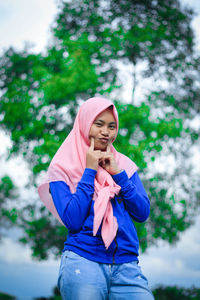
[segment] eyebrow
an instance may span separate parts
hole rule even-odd
[[[97,119],[93,122],[99,122],[106,123],[104,121],[100,119]],[[109,123],[110,124],[115,124],[116,126],[116,122],[114,121]]]

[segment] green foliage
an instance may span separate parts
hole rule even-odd
[[[76,48],[81,48],[87,51],[90,55],[92,64],[102,73],[101,80],[105,85],[113,83],[113,80],[117,74],[119,62],[125,65],[129,64],[135,66],[141,63],[147,67],[142,70],[142,77],[152,77],[160,83],[160,79],[168,82],[168,90],[163,90],[162,95],[174,96],[174,106],[177,106],[186,113],[192,111],[195,104],[195,111],[200,111],[200,105],[198,99],[199,87],[195,84],[198,80],[198,72],[196,72],[199,67],[198,59],[193,54],[193,48],[194,44],[193,33],[190,25],[193,15],[191,10],[181,8],[179,1],[165,1],[161,0],[151,1],[132,1],[128,0],[120,1],[113,1],[109,0],[105,3],[99,0],[87,1],[79,1],[60,1],[60,12],[57,17],[54,28],[54,36],[57,47],[65,49],[66,53],[71,53],[72,45]],[[87,44],[81,42],[87,38]]]
[[[180,287],[174,286],[158,286],[153,290],[153,294],[155,298],[155,300],[181,300],[179,299],[186,300],[198,300],[200,297],[200,289],[195,287],[187,288]],[[57,287],[55,287],[53,291],[53,295],[51,297],[47,298],[43,297],[35,298],[35,300],[61,300],[61,296]]]
[[[0,292],[0,299],[3,300],[14,300],[17,298],[15,297],[5,293]]]
[[[153,69],[161,66],[161,60],[163,64],[175,63],[175,59],[168,58],[170,51],[176,49],[177,53],[184,53],[184,50],[191,51],[193,44],[193,34],[189,23],[192,17],[192,12],[188,10],[181,10],[180,5],[178,1],[169,1],[165,3],[162,1],[122,1],[109,1],[105,4],[98,0],[89,1],[83,1],[69,2],[60,1],[60,12],[57,18],[54,30],[55,35],[63,44],[70,39],[77,41],[85,32],[88,36],[91,44],[90,50],[95,54],[97,59],[108,61],[111,59],[121,59],[128,60],[134,63],[140,60],[147,60]],[[185,30],[184,24],[188,25],[187,30]]]
[[[187,300],[198,300],[200,297],[200,289],[198,288],[193,287],[191,288],[186,288],[174,286],[164,287],[166,286],[160,286],[153,290],[153,295],[154,293],[155,300],[180,300],[178,299]]]
[[[12,205],[13,199],[14,201],[17,197],[17,189],[10,177],[5,175],[1,178],[0,179],[0,226],[5,228],[9,228],[11,225],[15,225],[18,217],[18,213],[16,208]]]
[[[63,248],[64,242],[66,238],[67,234],[67,230],[64,226],[60,226],[58,221],[43,207],[38,207],[33,205],[25,207],[23,213],[22,211],[19,217],[20,221],[18,224],[24,232],[24,236],[20,238],[20,242],[26,245],[26,244],[30,245],[32,250],[32,254],[33,258],[36,258],[42,260],[47,259],[49,254],[49,249],[51,249],[51,253],[55,256],[60,256],[61,251]]]
[[[168,141],[180,138],[183,130],[182,120],[175,117],[175,113],[168,115],[170,116],[163,115],[163,118],[152,118],[150,107],[144,103],[137,107],[135,107],[130,104],[124,104],[120,103],[116,103],[119,114],[120,124],[119,123],[120,130],[117,139],[116,149],[121,152],[129,156],[138,166],[143,172],[147,172],[147,168],[151,161],[154,162],[155,158],[163,149]],[[173,195],[177,195],[175,188],[172,188],[170,193],[168,186],[173,179],[166,174],[152,172],[147,181],[145,174],[141,174],[146,189],[147,190],[151,200],[151,212],[149,220],[146,224],[141,224],[135,223],[140,240],[141,250],[145,251],[148,246],[160,238],[171,243],[175,242],[178,238],[180,232],[184,231],[191,223],[188,211],[188,205],[185,200],[181,200]]]
[[[15,187],[10,177],[9,176],[5,176],[1,178],[0,183],[0,203],[1,201],[2,203],[4,198],[14,197],[13,190],[14,192]]]
[[[199,182],[190,164],[190,150],[198,141],[199,134],[191,125],[191,121],[196,117],[200,110],[198,77],[199,71],[199,59],[194,52],[193,33],[190,24],[193,14],[190,10],[182,9],[178,1],[147,0],[137,1],[126,0],[122,1],[81,0],[76,1],[60,1],[60,9],[53,28],[53,40],[45,54],[33,54],[27,50],[20,51],[10,48],[0,57],[0,85],[1,89],[0,108],[0,127],[11,136],[12,145],[8,152],[8,158],[20,154],[27,162],[33,174],[31,184],[35,185],[41,172],[46,170],[53,156],[70,131],[80,104],[91,96],[100,95],[114,99],[119,113],[120,127],[119,134],[115,143],[117,150],[130,157],[138,165],[140,174],[151,201],[151,216],[147,224],[136,224],[143,250],[160,239],[173,243],[178,239],[180,233],[191,225],[194,214],[199,212]],[[43,259],[47,259],[49,251],[57,255],[62,248],[67,232],[39,203],[23,207],[19,213],[14,206],[9,211],[6,207],[6,194],[10,188],[2,181],[2,192],[0,187],[1,213],[3,217],[17,223],[25,232],[20,242],[31,245],[33,256]],[[122,102],[119,63],[126,65],[145,65],[140,75],[151,78],[154,88],[145,89],[143,100],[135,106]],[[173,167],[170,163],[162,170],[157,171],[156,166],[162,156],[167,162],[170,156],[175,160]],[[186,180],[183,174],[188,174]],[[161,80],[165,83],[160,86]],[[137,77],[136,72],[133,77]]]
[[[61,300],[61,298],[62,300],[61,295],[57,287],[56,286],[53,290],[53,295],[52,296],[48,298],[44,297],[40,297],[34,299],[36,300]]]
[[[143,103],[139,106],[135,107],[129,104],[116,103],[117,108],[119,113],[119,117],[120,121],[119,126],[120,129],[116,147],[117,147],[118,151],[122,152],[127,155],[137,163],[138,167],[142,169],[147,168],[147,164],[149,160],[153,161],[157,154],[162,151],[163,147],[169,139],[175,139],[180,138],[183,130],[182,119],[176,117],[175,112],[169,116],[163,114],[163,117],[155,118],[151,115],[151,109],[147,104]],[[123,145],[127,145],[126,149]],[[149,154],[146,156],[147,152]]]

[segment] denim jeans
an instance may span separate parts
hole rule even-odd
[[[64,300],[138,300],[153,300],[154,298],[148,287],[148,283],[136,261],[117,265],[98,263],[84,258],[71,251],[66,250],[62,255],[60,268],[58,282],[58,287]]]

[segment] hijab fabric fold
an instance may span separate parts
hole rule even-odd
[[[54,156],[51,162],[47,172],[45,181],[38,187],[38,192],[42,201],[49,211],[64,225],[58,214],[49,190],[49,183],[55,181],[64,181],[69,187],[71,192],[75,193],[77,185],[81,178],[86,167],[86,154],[90,145],[89,134],[91,126],[98,115],[111,106],[113,107],[113,114],[117,124],[117,131],[118,129],[118,116],[116,108],[112,102],[102,97],[95,97],[89,99],[82,104],[79,110],[74,123],[73,129],[64,141]],[[119,193],[121,188],[115,182],[110,174],[99,165],[94,183],[95,191],[93,196],[94,204],[93,236],[95,236],[101,224],[101,235],[106,248],[107,250],[115,237],[117,232],[118,226],[117,220],[113,213],[112,205],[110,201],[116,195]],[[110,150],[113,153],[119,168],[125,170],[129,178],[133,175],[137,168],[134,162],[124,155],[116,151],[116,150],[112,144]]]

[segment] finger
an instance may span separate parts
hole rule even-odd
[[[91,144],[90,142],[90,149],[93,150],[94,150],[94,137],[91,137],[90,140]]]
[[[111,151],[111,144],[109,142],[106,149],[106,152],[110,153]]]
[[[109,164],[111,159],[112,159],[111,154],[107,152],[103,152],[102,155],[101,160],[103,161],[103,165]]]

